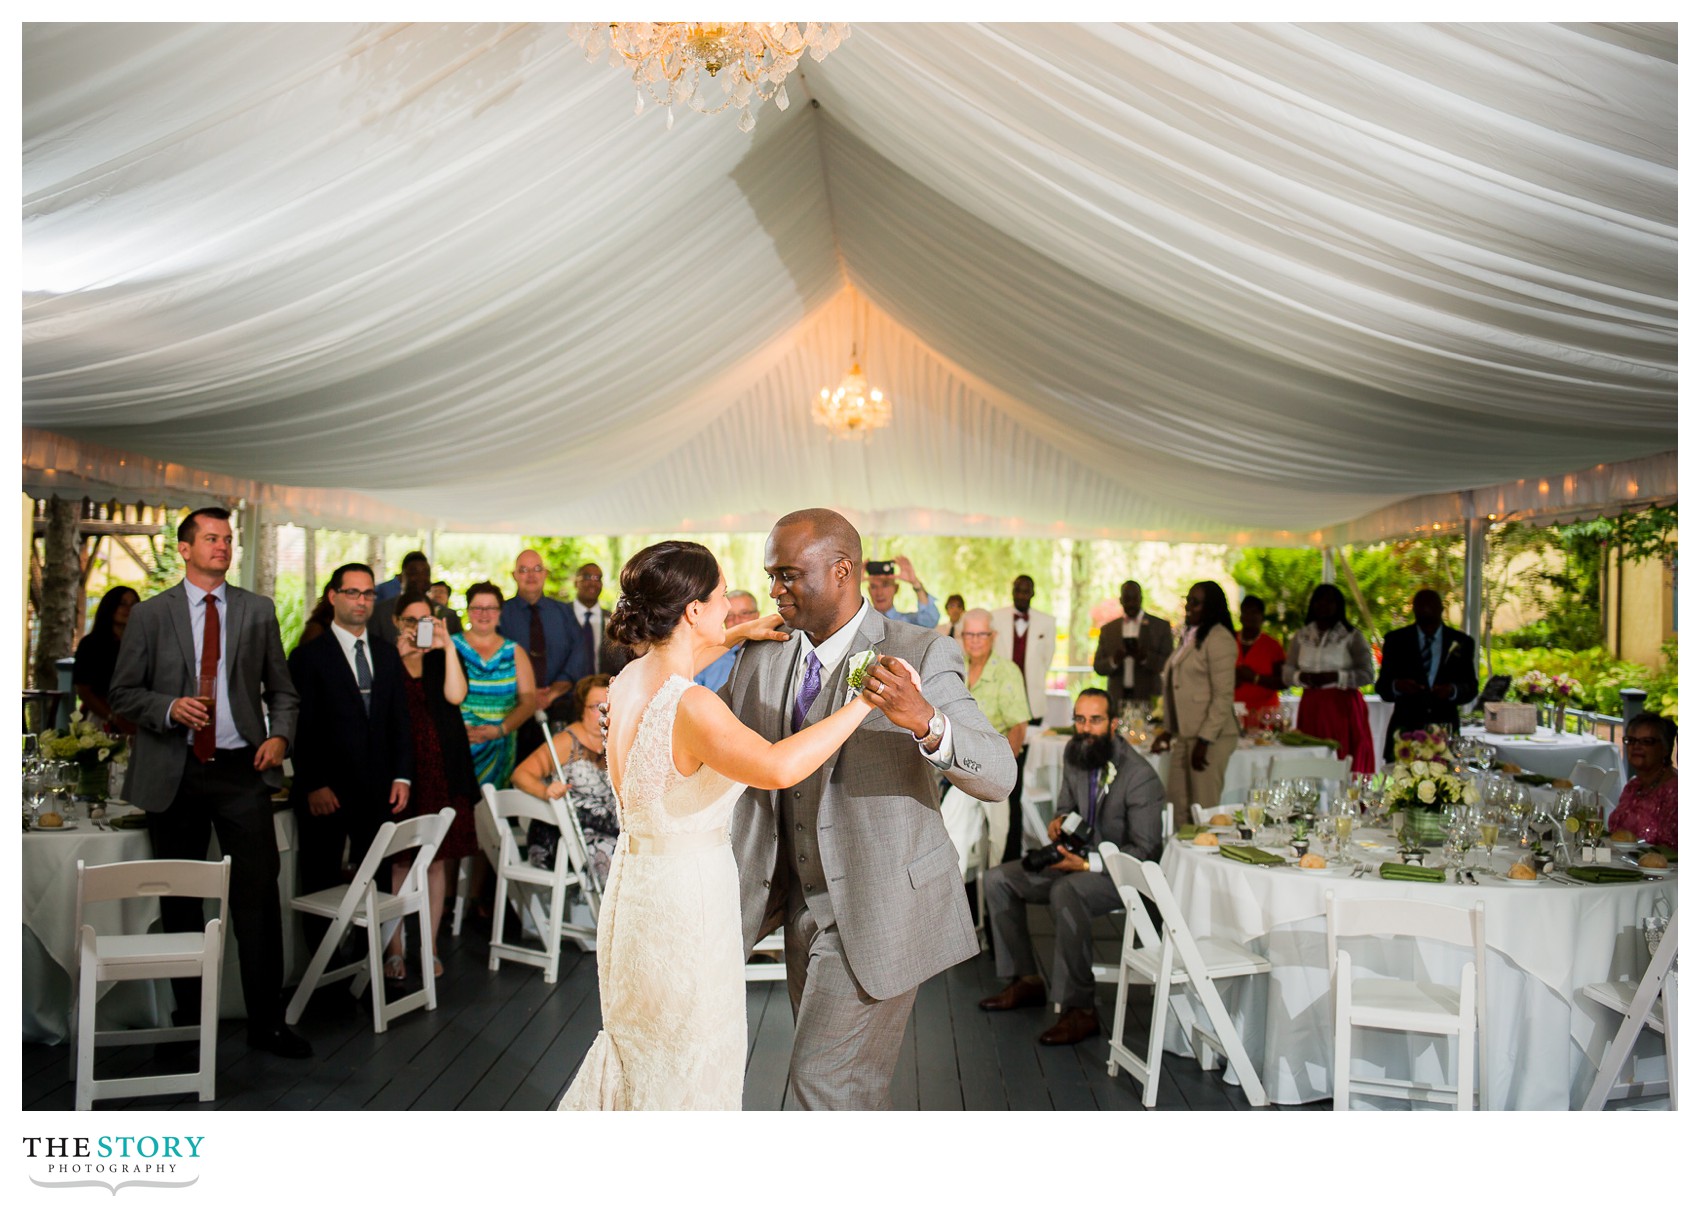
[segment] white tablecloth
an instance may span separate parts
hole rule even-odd
[[[78,859],[91,866],[153,857],[147,830],[100,830],[84,817],[66,832],[31,831],[22,837],[23,932],[21,961],[24,1040],[58,1044],[68,1037],[71,982],[76,978],[77,950],[74,934]],[[156,1026],[167,1022],[171,1001],[168,983],[136,981],[109,986],[100,995],[100,1028]],[[274,817],[282,867],[279,883],[285,923],[284,958],[286,975],[293,974],[304,949],[297,920],[288,903],[295,886],[295,821],[289,810],[279,810]],[[159,922],[158,898],[134,898],[90,906],[88,920],[98,932],[146,933]],[[234,935],[227,933],[220,1017],[241,1018],[244,1012]],[[114,816],[135,810],[114,804]]]
[[[1294,1104],[1331,1097],[1333,1033],[1326,946],[1325,894],[1382,899],[1425,899],[1468,907],[1479,900],[1485,904],[1488,952],[1487,997],[1488,1072],[1485,1106],[1494,1109],[1565,1109],[1579,1105],[1593,1079],[1599,1058],[1620,1020],[1575,993],[1587,983],[1622,977],[1639,978],[1649,960],[1638,926],[1661,896],[1676,909],[1676,878],[1625,885],[1576,888],[1543,883],[1533,887],[1434,885],[1381,881],[1372,874],[1357,880],[1244,865],[1176,841],[1167,848],[1161,863],[1194,934],[1230,938],[1272,959],[1270,977],[1226,982],[1223,995],[1273,1101]],[[1437,1052],[1432,1038],[1363,1031],[1357,1040],[1354,1072],[1368,1076],[1450,1081],[1454,1063],[1449,1046]],[[1395,940],[1357,940],[1349,945],[1360,974],[1410,978],[1420,969],[1436,980],[1455,981],[1467,956],[1455,949]],[[1637,1053],[1643,1079],[1661,1070],[1657,1043],[1644,1039]],[[1165,1046],[1190,1056],[1186,1042],[1172,1032]],[[1362,857],[1387,858],[1386,849]]]
[[[1525,770],[1555,778],[1568,778],[1578,760],[1604,768],[1610,776],[1606,795],[1614,807],[1624,784],[1617,746],[1609,741],[1573,733],[1555,733],[1549,728],[1541,727],[1530,737],[1514,737],[1488,733],[1479,726],[1468,726],[1461,731],[1464,737],[1486,741],[1495,746],[1502,761],[1512,762]]]
[[[1062,776],[1063,754],[1069,737],[1049,733],[1029,734],[1023,786],[1023,819],[1024,845],[1029,848],[1046,844],[1046,827],[1053,814]],[[1242,743],[1231,757],[1224,785],[1224,803],[1242,800],[1244,789],[1268,778],[1270,764],[1276,756],[1330,757],[1333,753],[1325,747],[1257,746]],[[1141,753],[1165,785],[1171,753],[1160,754]],[[1176,805],[1176,824],[1186,823],[1188,806]]]

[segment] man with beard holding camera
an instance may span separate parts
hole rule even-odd
[[[985,877],[988,912],[999,976],[1014,979],[1000,992],[979,1002],[981,1009],[999,1011],[1040,1006],[1052,999],[1062,1006],[1061,1018],[1038,1038],[1042,1045],[1073,1045],[1100,1033],[1092,968],[1091,919],[1122,908],[1121,898],[1096,849],[1106,839],[1141,860],[1155,859],[1160,851],[1163,784],[1147,761],[1111,730],[1110,697],[1101,689],[1086,689],[1076,700],[1073,719],[1075,735],[1068,741],[1057,815],[1049,824],[1050,845],[992,869]],[[1037,971],[1027,920],[1027,903],[1050,903],[1056,931],[1051,967],[1051,999]]]

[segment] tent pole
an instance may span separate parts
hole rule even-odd
[[[1321,582],[1325,584],[1334,584],[1336,580],[1334,550],[1332,546],[1324,545],[1321,549],[1322,559]]]
[[[1492,674],[1491,637],[1484,628],[1483,609],[1483,597],[1486,554],[1486,520],[1475,515],[1473,504],[1467,506],[1468,514],[1466,521],[1464,604],[1462,623],[1465,632],[1478,640],[1478,649],[1486,655],[1488,672]]]
[[[310,618],[319,601],[316,552],[317,529],[310,524],[304,527],[303,550],[303,592],[305,604],[304,618]]]

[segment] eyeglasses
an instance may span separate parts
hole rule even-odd
[[[1657,746],[1663,744],[1662,738],[1655,736],[1627,736],[1624,741],[1625,746]]]
[[[340,589],[333,591],[346,598],[354,600],[375,600],[377,596],[375,590],[364,590]]]
[[[543,566],[536,565],[530,566],[515,567],[516,574],[532,575],[544,573],[547,571]]]
[[[1102,724],[1108,722],[1108,717],[1103,715],[1089,716],[1084,716],[1077,714],[1072,717],[1073,725],[1080,726],[1090,724]]]
[[[480,614],[499,613],[502,607],[498,606],[474,606],[468,608],[468,612],[474,614]]]
[[[971,638],[975,639],[992,637],[992,631],[963,631],[961,634],[962,638],[967,639]]]

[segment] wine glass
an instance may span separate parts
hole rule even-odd
[[[35,827],[50,788],[50,777],[44,763],[38,760],[31,760],[25,766],[23,772],[23,789],[29,812],[27,819],[30,827]]]
[[[1469,850],[1475,845],[1477,835],[1471,812],[1467,805],[1455,805],[1448,821],[1442,850],[1443,866],[1455,872],[1460,871],[1465,867]]]
[[[1247,823],[1252,829],[1254,838],[1263,825],[1269,793],[1266,788],[1253,787],[1248,792],[1245,814]]]
[[[1343,862],[1351,835],[1358,822],[1358,812],[1356,804],[1348,800],[1343,800],[1335,805],[1333,821],[1336,841],[1336,854]]]
[[[71,816],[71,802],[70,795],[77,783],[77,769],[75,763],[68,761],[57,761],[50,764],[50,787],[54,795],[54,805],[63,819],[68,821]]]
[[[1282,780],[1269,791],[1268,813],[1278,832],[1284,832],[1294,805],[1292,780]]]

